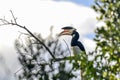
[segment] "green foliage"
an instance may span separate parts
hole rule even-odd
[[[93,6],[94,10],[101,14],[99,15],[101,16],[97,17],[99,21],[103,21],[105,24],[104,26],[97,28],[95,32],[96,32],[96,38],[94,40],[96,41],[97,45],[96,49],[97,53],[97,56],[95,57],[96,69],[98,69],[97,74],[98,74],[97,78],[101,80],[118,80],[120,79],[120,1],[118,0],[95,0],[96,5]],[[119,77],[116,76],[118,76],[119,74]]]

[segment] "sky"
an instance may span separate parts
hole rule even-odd
[[[97,22],[96,18],[97,14],[90,6],[91,4],[95,4],[93,2],[93,0],[0,0],[0,18],[3,18],[5,15],[5,18],[9,20],[12,18],[9,10],[12,10],[14,14],[18,19],[17,18],[18,23],[26,27],[33,32],[41,33],[44,38],[46,38],[49,33],[49,29],[52,25],[54,27],[53,30],[53,35],[55,35],[61,32],[61,28],[65,26],[71,26],[75,27],[80,34],[80,39],[79,39],[84,45],[87,51],[88,52],[94,50],[95,46],[95,42],[92,40],[94,36],[94,31],[96,27],[97,23]],[[20,68],[17,59],[18,53],[17,55],[14,47],[14,43],[15,39],[21,34],[18,32],[25,32],[26,34],[26,31],[15,26],[0,26],[0,49],[0,55],[1,55],[5,58],[0,57],[0,64],[5,63],[4,65],[0,65],[0,80],[14,80],[14,76],[13,78],[14,72],[15,72]],[[4,67],[8,67],[9,70],[4,70]],[[4,78],[7,74],[8,79],[4,79]],[[2,62],[2,59],[5,59],[5,62]],[[10,74],[6,73],[9,72]]]
[[[94,0],[53,0],[56,1],[60,2],[61,1],[72,2],[79,5],[83,5],[84,6],[89,7],[94,4]]]

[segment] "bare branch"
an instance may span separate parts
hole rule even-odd
[[[27,31],[31,36],[34,37],[37,41],[46,48],[46,50],[49,52],[53,59],[56,59],[52,52],[50,50],[43,42],[36,37],[29,29],[24,26],[22,26],[22,25],[18,24],[14,15],[13,12],[10,10],[11,13],[13,18],[13,21],[11,20],[11,22],[7,21],[6,19],[0,19],[0,20],[3,24],[1,24],[0,26],[3,26],[3,25],[14,25],[19,27],[22,28]],[[14,22],[13,22],[14,21]]]
[[[17,20],[16,22],[17,17],[16,19],[11,9],[10,11],[11,13],[15,23],[17,24]],[[11,22],[12,24],[12,19]]]
[[[0,19],[0,22],[1,20],[2,24],[0,24],[0,26],[5,25],[9,25],[11,23],[8,21],[4,18],[5,19]]]

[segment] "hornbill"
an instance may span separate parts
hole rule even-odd
[[[59,35],[59,36],[66,35],[71,35],[72,36],[71,45],[73,47],[78,46],[80,50],[86,53],[85,49],[83,45],[79,40],[78,42],[79,36],[79,34],[76,30],[76,29],[70,26],[67,26],[62,28],[64,31],[62,31]]]

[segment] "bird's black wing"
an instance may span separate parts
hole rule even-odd
[[[82,43],[79,41],[78,40],[77,45],[82,51],[86,52],[84,47]]]

